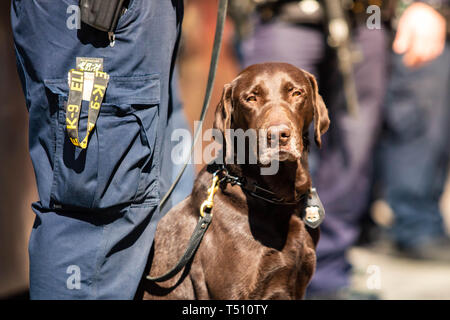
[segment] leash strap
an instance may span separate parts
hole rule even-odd
[[[208,212],[205,212],[204,216],[200,216],[199,220],[190,239],[186,250],[183,255],[175,266],[169,271],[162,276],[154,277],[146,276],[147,280],[158,282],[163,282],[170,279],[180,272],[191,260],[195,254],[212,220],[212,214]]]
[[[195,130],[194,138],[190,149],[189,156],[183,166],[172,185],[159,203],[160,210],[164,207],[176,186],[179,182],[191,158],[194,148],[199,136],[209,106],[215,79],[225,23],[228,4],[228,0],[220,0],[218,10],[216,27],[209,72],[205,95],[198,126]],[[212,220],[211,208],[206,207],[206,210],[201,210],[200,218],[188,243],[187,248],[183,255],[174,267],[162,276],[153,277],[147,276],[146,279],[155,282],[163,282],[170,279],[180,272],[193,258]]]
[[[161,200],[159,204],[160,210],[164,207],[168,199],[181,178],[190,160],[196,143],[198,139],[209,105],[214,84],[217,69],[218,61],[221,45],[225,23],[228,4],[228,0],[220,0],[218,10],[214,41],[207,84],[203,105],[198,126],[195,130],[194,138],[190,150],[189,155],[175,180],[167,192]]]
[[[212,220],[212,211],[214,204],[214,197],[219,188],[219,177],[220,169],[213,174],[213,178],[211,186],[208,190],[208,198],[204,201],[200,207],[200,216],[199,221],[188,244],[187,248],[185,252],[177,264],[172,269],[162,276],[154,277],[147,276],[147,279],[153,281],[158,282],[162,282],[167,280],[173,277],[185,267],[193,257],[199,246]]]
[[[200,217],[189,242],[186,250],[181,258],[175,266],[169,271],[165,274],[161,276],[157,277],[153,277],[147,276],[147,279],[152,281],[159,282],[166,281],[174,276],[184,268],[194,256],[208,228],[211,223],[212,219],[212,210],[214,206],[214,196],[219,188],[219,177],[220,169],[213,174],[213,180],[211,186],[208,190],[208,196],[205,200],[200,207]]]

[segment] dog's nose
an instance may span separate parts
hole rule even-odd
[[[267,132],[267,137],[269,142],[272,143],[277,139],[278,139],[280,147],[281,146],[283,146],[287,144],[289,140],[291,135],[291,131],[289,127],[289,126],[282,124],[281,125],[271,126],[269,128]]]

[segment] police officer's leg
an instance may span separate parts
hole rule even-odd
[[[333,80],[333,73],[330,69],[324,70],[332,81],[325,84],[327,90],[325,100],[330,112],[331,125],[320,152],[320,161],[318,169],[313,181],[325,206],[327,214],[324,222],[321,226],[321,237],[317,250],[318,260],[316,273],[308,290],[309,295],[332,293],[349,285],[350,266],[346,258],[346,252],[355,242],[360,232],[360,219],[368,205],[371,182],[373,151],[380,122],[380,114],[386,78],[386,40],[383,30],[370,30],[361,25],[354,34],[354,41],[363,55],[363,60],[354,67],[356,85],[360,107],[358,118],[353,118],[347,113],[340,81]]]
[[[162,216],[158,213],[159,189],[160,153],[163,137],[160,133],[167,123],[169,80],[182,14],[182,1],[166,0],[162,1],[130,0],[128,10],[120,19],[116,32],[115,46],[111,46],[107,35],[83,26],[77,31],[72,15],[76,13],[77,0],[58,1],[12,1],[12,20],[19,70],[26,97],[30,120],[30,152],[36,175],[39,199],[33,206],[36,218],[29,244],[30,260],[30,292],[33,299],[102,299],[106,298],[127,299],[133,298],[144,269],[158,220]],[[73,145],[66,133],[66,103],[69,90],[67,75],[69,70],[76,67],[76,57],[92,57],[103,58],[103,70],[111,76],[96,125],[85,151]],[[83,137],[86,128],[86,113],[82,111],[79,131]]]
[[[392,75],[386,101],[385,109],[387,130],[383,138],[382,151],[382,166],[385,185],[386,198],[395,215],[395,221],[393,229],[393,236],[398,245],[404,248],[415,247],[443,236],[444,232],[442,217],[439,207],[439,200],[443,192],[447,172],[449,145],[449,124],[450,111],[448,107],[448,97],[450,48],[448,44],[443,54],[434,61],[417,69],[406,68],[402,61],[402,56],[394,55]]]

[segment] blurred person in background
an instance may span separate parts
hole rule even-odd
[[[373,1],[357,1],[335,0],[334,4],[339,4],[347,16],[346,25],[350,32],[349,58],[360,56],[356,61],[351,61],[353,68],[348,75],[341,72],[342,59],[330,45],[332,39],[328,31],[330,26],[328,7],[324,7],[325,1],[257,0],[256,5],[256,13],[251,25],[245,24],[241,29],[248,33],[239,49],[243,66],[269,61],[278,61],[290,63],[315,75],[319,83],[319,89],[329,110],[331,125],[321,150],[312,150],[316,155],[316,163],[311,165],[313,186],[317,189],[326,210],[326,217],[321,226],[321,236],[317,250],[317,269],[307,292],[307,298],[336,299],[365,299],[374,297],[355,292],[349,290],[351,266],[346,257],[347,250],[356,242],[360,233],[360,221],[367,209],[369,204],[372,181],[373,152],[381,122],[381,113],[387,79],[388,54],[387,45],[387,33],[381,22],[378,27],[369,29],[366,24],[368,16],[365,11]],[[346,89],[350,85],[355,86],[359,106],[356,115],[348,111],[350,104]],[[381,21],[384,14],[376,17]]]
[[[384,113],[386,127],[381,141],[380,156],[384,195],[394,214],[394,221],[391,232],[397,252],[410,258],[443,260],[450,261],[450,241],[445,231],[439,203],[447,177],[450,147],[450,107],[449,103],[450,57],[450,49],[446,37],[448,36],[449,0],[439,1],[400,1],[396,36],[393,45],[392,72],[387,94]]]

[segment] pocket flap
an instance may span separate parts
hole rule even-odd
[[[116,105],[128,104],[132,105],[133,104],[147,105],[158,104],[160,101],[160,81],[158,73],[149,75],[123,77],[115,76],[111,76],[103,103],[106,103]],[[44,81],[46,87],[55,94],[67,96],[69,91],[67,79],[49,79]]]

